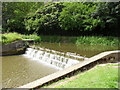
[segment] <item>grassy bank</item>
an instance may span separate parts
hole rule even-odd
[[[101,66],[99,65],[88,71],[81,73],[80,73],[77,75],[72,77],[76,77],[74,78],[67,78],[63,80],[61,80],[48,86],[44,86],[44,88],[118,88],[118,70],[117,65],[119,64],[106,64],[105,66]]]
[[[106,36],[103,37],[101,36],[81,36],[77,37],[69,36],[44,36],[40,35],[42,36],[32,35],[23,35],[16,33],[8,33],[4,34],[0,34],[1,40],[0,38],[0,42],[4,44],[13,42],[13,41],[25,39],[32,39],[36,41],[34,42],[43,42],[58,43],[73,43],[77,45],[83,44],[94,45],[105,45],[114,46],[112,45],[116,46],[120,45],[119,42],[119,40],[120,38],[108,36],[104,37]]]
[[[35,35],[24,35],[16,33],[7,33],[3,34],[0,34],[0,43],[5,44],[13,42],[17,40],[28,39],[32,39],[36,42],[40,42],[41,40],[41,38],[39,36]]]
[[[22,40],[22,38],[20,34],[14,33],[7,33],[3,34],[0,34],[1,39],[0,37],[0,43],[1,43],[5,44],[10,43],[17,40]]]
[[[104,37],[100,36],[81,36],[77,37],[63,36],[41,36],[41,41],[44,42],[50,42],[54,43],[54,42],[58,43],[62,42],[63,43],[75,43],[77,45],[83,44],[94,45],[107,45],[112,46],[110,45],[114,46],[112,45],[116,46],[120,45],[119,42],[119,40],[120,38],[116,37],[108,36],[105,37],[104,35]]]
[[[78,45],[83,44],[96,45],[113,45],[118,46],[119,44],[119,40],[120,38],[116,37],[108,36],[105,37],[104,35],[104,37],[100,36],[82,36],[84,37],[80,36],[82,37],[77,37],[76,44]]]

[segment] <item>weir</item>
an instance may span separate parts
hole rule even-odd
[[[30,58],[34,60],[38,60],[36,61],[42,62],[46,64],[50,64],[48,65],[58,68],[60,70],[64,69],[65,68],[69,67],[76,64],[80,62],[81,61],[75,60],[77,59],[69,58],[71,57],[83,59],[83,58],[86,59],[88,59],[81,56],[77,56],[72,54],[65,53],[67,54],[60,55],[57,53],[61,53],[60,52],[47,49],[39,48],[39,50],[37,49],[31,48],[27,48],[26,52],[25,53],[25,57],[26,55],[29,59]],[[64,57],[66,56],[64,55],[69,55],[69,57]]]
[[[103,52],[88,59],[89,60],[85,60],[81,63],[78,63],[70,67],[66,68],[65,69],[52,74],[37,80],[22,86],[18,87],[19,88],[23,88],[36,89],[40,88],[45,85],[48,84],[49,84],[55,81],[59,80],[68,76],[70,77],[71,76],[78,72],[81,72],[89,69],[93,67],[98,64],[106,63],[115,62],[120,62],[120,50],[115,50],[117,51],[111,51]]]

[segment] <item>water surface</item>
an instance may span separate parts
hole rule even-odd
[[[19,55],[15,56],[6,56],[2,57],[2,82],[3,86],[1,87],[6,88],[13,88],[26,84],[30,82],[38,79],[48,75],[57,71],[58,71],[57,69],[50,67],[49,67],[46,65],[34,60],[31,60],[26,57],[22,55]]]
[[[82,56],[91,57],[100,53],[106,51],[118,50],[118,47],[116,46],[111,46],[97,45],[90,45],[84,44],[86,45],[81,45],[77,46],[76,44],[70,43],[40,43],[35,45],[38,46],[51,49],[63,52],[70,52],[80,54]]]

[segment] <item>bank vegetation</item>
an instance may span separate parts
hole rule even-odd
[[[33,34],[28,35],[20,34],[13,32],[15,33],[10,33],[0,34],[1,40],[0,38],[0,43],[6,44],[9,43],[13,42],[17,40],[30,39],[34,40],[34,42],[38,43],[42,42],[57,43],[73,43],[77,45],[78,47],[80,44],[95,45],[102,45],[115,46],[119,46],[120,44],[119,45],[119,40],[120,38],[116,37],[108,36],[107,37],[103,36],[75,36],[77,37],[73,36],[75,37],[67,36],[44,36],[42,35],[40,36]]]

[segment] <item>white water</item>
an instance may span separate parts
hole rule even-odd
[[[25,56],[28,56],[26,57],[33,59],[31,60],[35,60],[41,62],[45,64],[48,64],[50,66],[60,69],[60,70],[66,68],[75,64],[79,63],[81,61],[79,61],[69,58],[55,54],[49,53],[44,51],[36,50],[38,49],[27,48]]]

